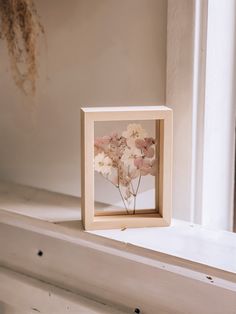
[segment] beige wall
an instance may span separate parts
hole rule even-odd
[[[80,195],[80,122],[79,111],[81,104],[94,106],[105,105],[142,105],[161,104],[165,102],[166,58],[166,36],[167,14],[166,0],[49,0],[38,0],[37,4],[46,32],[46,45],[42,42],[39,56],[40,62],[40,77],[38,83],[38,91],[35,99],[26,99],[15,87],[10,74],[6,50],[1,41],[0,50],[0,93],[1,97],[0,126],[0,178],[65,193]]]

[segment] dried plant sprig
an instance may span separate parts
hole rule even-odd
[[[10,58],[10,62],[14,80],[17,86],[26,94],[34,94],[36,89],[36,80],[38,72],[37,70],[36,53],[36,48],[37,38],[40,33],[44,33],[44,30],[40,22],[38,14],[34,4],[33,0],[0,0],[0,38],[5,39],[7,44],[8,52]]]
[[[156,174],[155,141],[152,137],[148,137],[146,130],[144,130],[140,124],[134,124],[129,124],[121,136],[116,133],[106,136],[96,138],[94,144],[94,151],[95,155],[94,160],[94,170],[101,174],[104,178],[115,186],[118,190],[123,204],[127,214],[130,214],[130,204],[133,204],[132,210],[132,214],[135,214],[136,210],[136,201],[140,186],[142,176],[150,175],[155,176]]]

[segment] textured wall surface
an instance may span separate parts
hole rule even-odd
[[[69,0],[56,0],[46,1],[40,0],[36,2],[46,33],[46,40],[41,40],[39,56],[40,69],[37,94],[35,98],[25,98],[15,86],[11,76],[6,49],[1,41],[0,46],[0,53],[1,57],[0,70],[1,113],[0,118],[0,178],[12,181],[79,196],[80,192],[80,105],[98,106],[103,105],[148,105],[161,104],[165,103],[167,1],[163,0]]]

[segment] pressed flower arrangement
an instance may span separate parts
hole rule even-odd
[[[169,225],[171,217],[172,147],[172,110],[164,106],[154,106],[150,107],[115,107],[81,108],[82,154],[81,158],[82,192],[82,217],[84,228],[88,230],[97,229],[158,226],[164,226]],[[152,208],[141,208],[137,206],[142,183],[149,178],[154,178],[155,201]],[[108,202],[101,203],[98,210],[95,204],[95,179],[99,176],[100,193],[106,198],[107,194],[107,184],[119,194],[122,206],[113,205]],[[96,137],[95,126],[97,122],[102,123],[103,132],[106,127],[106,122],[111,122],[115,125],[119,122],[126,126],[118,131],[108,131]],[[147,124],[154,123],[154,135],[149,133],[147,129],[140,120]],[[104,191],[102,192],[102,185],[104,185]]]
[[[96,138],[94,144],[94,151],[95,155],[94,160],[94,169],[113,185],[119,192],[126,214],[136,214],[136,202],[141,183],[142,177],[150,175],[155,176],[157,167],[157,161],[155,157],[155,149],[156,139],[149,137],[147,131],[139,124],[133,123],[128,125],[126,130],[120,135],[118,133],[114,133]]]

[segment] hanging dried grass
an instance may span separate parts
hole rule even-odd
[[[17,86],[26,94],[34,94],[36,89],[37,68],[36,57],[36,48],[37,38],[39,34],[44,32],[43,28],[39,20],[38,13],[32,0],[0,0],[0,38],[5,39],[7,43],[9,57],[14,80]]]

